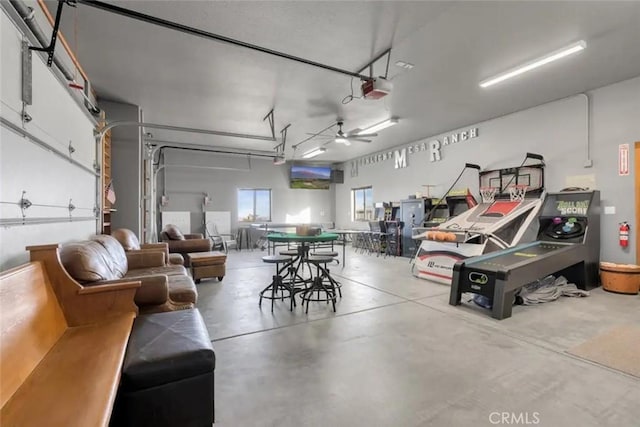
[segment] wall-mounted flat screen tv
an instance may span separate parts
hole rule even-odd
[[[305,166],[295,165],[291,167],[290,180],[290,187],[294,189],[329,189],[331,181],[331,167],[313,166]]]

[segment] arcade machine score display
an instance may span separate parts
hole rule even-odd
[[[574,191],[547,194],[539,219],[538,241],[518,245],[511,248],[457,262],[454,267],[454,274],[450,297],[450,305],[460,305],[463,291],[482,295],[492,300],[492,317],[499,319],[510,317],[515,294],[521,287],[551,274],[561,275],[581,289],[589,289],[599,285],[598,273],[600,242],[600,191]]]

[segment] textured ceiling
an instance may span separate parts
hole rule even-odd
[[[294,155],[291,147],[307,137],[306,133],[321,131],[340,117],[345,120],[345,130],[361,128],[395,115],[401,124],[383,131],[369,144],[355,142],[348,147],[331,143],[317,161],[342,161],[393,146],[409,142],[640,75],[640,2],[422,2],[208,1],[131,1],[111,3],[158,17],[347,70],[358,71],[378,53],[392,47],[389,75],[395,85],[392,94],[378,101],[355,99],[346,105],[341,102],[353,90],[358,97],[360,81],[341,74],[219,42],[211,41],[123,17],[82,5],[64,10],[62,29],[92,81],[100,98],[140,105],[148,122],[268,136],[270,127],[261,119],[274,107],[276,132],[290,123],[287,144],[287,159]],[[583,38],[588,46],[584,52],[487,90],[477,85],[483,79]],[[154,139],[269,151],[276,143],[153,130]],[[296,156],[326,141],[318,136],[301,145]],[[402,70],[393,64],[399,59],[416,65],[412,70]],[[384,73],[384,61],[376,64],[375,75]]]

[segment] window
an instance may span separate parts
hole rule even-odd
[[[245,222],[254,222],[271,221],[271,189],[238,189],[238,221]]]
[[[372,193],[372,187],[366,187],[362,188],[352,189],[352,221],[366,221],[373,220],[374,214],[374,209]]]

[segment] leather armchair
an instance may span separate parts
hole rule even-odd
[[[170,254],[167,242],[139,244],[140,243],[136,235],[132,230],[122,228],[113,231],[111,234],[123,247],[126,252],[143,251],[162,251],[165,255],[165,263],[172,265],[184,265],[184,259],[182,255],[178,253]]]
[[[212,250],[212,243],[210,239],[206,239],[201,233],[186,234],[182,234],[178,228],[174,225],[169,224],[162,230],[161,237],[162,241],[168,244],[169,252],[181,254],[185,260],[185,266],[189,266],[189,259],[186,254],[194,252],[207,252]]]

